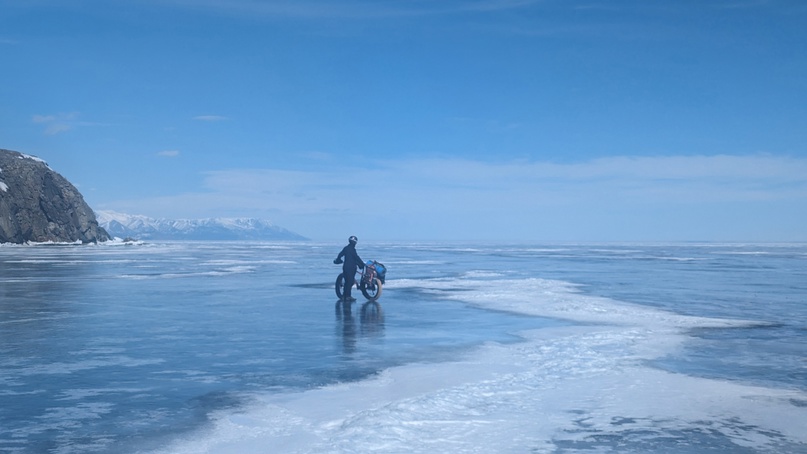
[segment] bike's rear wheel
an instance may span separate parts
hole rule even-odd
[[[367,285],[363,285],[361,289],[362,293],[364,297],[371,301],[375,301],[381,296],[382,292],[382,284],[379,278],[374,278]]]
[[[345,288],[345,278],[344,273],[342,273],[338,275],[338,276],[335,283],[335,291],[338,298],[340,299],[343,297]]]

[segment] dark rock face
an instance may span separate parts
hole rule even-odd
[[[74,186],[40,159],[13,151],[0,149],[0,242],[18,243],[33,242],[74,242],[91,243],[110,240],[107,232],[99,226],[94,213]]]

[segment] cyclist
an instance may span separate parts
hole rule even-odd
[[[342,264],[342,268],[345,279],[344,292],[341,300],[346,302],[357,301],[351,295],[351,291],[355,281],[355,275],[358,268],[364,269],[365,266],[363,261],[359,256],[356,250],[357,236],[350,236],[348,245],[345,246],[334,260],[333,264]]]

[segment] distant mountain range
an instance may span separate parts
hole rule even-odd
[[[111,237],[130,238],[141,240],[307,240],[305,237],[264,220],[248,218],[173,219],[157,219],[139,215],[131,215],[109,211],[97,211],[96,216],[99,224]]]

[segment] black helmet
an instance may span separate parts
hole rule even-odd
[[[354,244],[357,243],[358,240],[356,236],[350,236],[349,238],[349,242]]]

